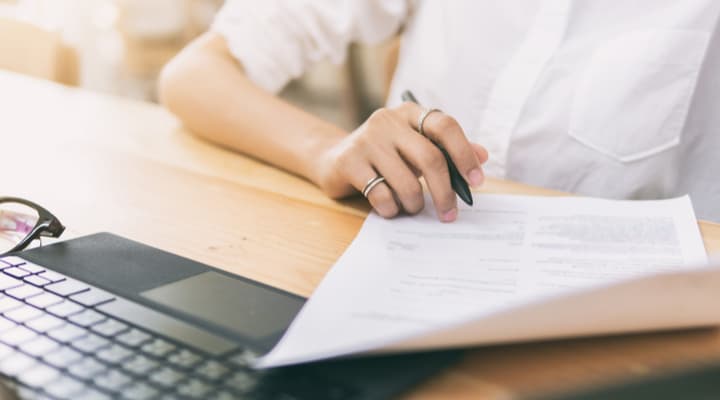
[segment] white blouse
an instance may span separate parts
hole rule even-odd
[[[699,217],[720,221],[720,34],[717,30],[720,0],[503,0],[419,1],[397,0],[228,0],[214,21],[213,30],[225,37],[231,51],[254,82],[275,93],[293,78],[300,76],[311,63],[326,58],[341,63],[350,41],[379,42],[404,29],[400,56],[389,99],[390,106],[400,102],[400,91],[411,88],[423,105],[437,107],[457,118],[470,138],[487,147],[491,156],[485,168],[488,175],[588,195],[615,198],[661,198],[690,193]]]

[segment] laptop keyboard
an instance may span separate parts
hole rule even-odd
[[[36,399],[157,399],[197,398],[206,399],[351,399],[356,392],[342,384],[327,381],[320,377],[252,370],[248,364],[255,356],[251,351],[238,348],[216,355],[132,323],[133,318],[120,319],[110,313],[125,301],[112,294],[16,257],[0,258],[0,373],[4,382],[16,390],[20,398]]]

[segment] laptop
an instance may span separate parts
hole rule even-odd
[[[302,297],[108,233],[100,233],[0,258],[0,372],[3,383],[16,391],[18,398],[87,399],[184,399],[380,399],[394,397],[458,360],[462,352],[448,351],[336,360],[268,370],[253,370],[252,360],[272,349],[305,301]]]

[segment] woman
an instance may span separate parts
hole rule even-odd
[[[371,205],[384,217],[417,212],[425,205],[417,174],[425,178],[440,220],[448,222],[457,218],[457,203],[441,153],[428,138],[444,146],[468,184],[481,185],[484,174],[583,194],[617,198],[663,198],[690,192],[701,217],[720,219],[720,184],[712,171],[720,171],[720,135],[714,133],[720,117],[713,107],[720,96],[718,72],[720,44],[715,41],[720,3],[714,0],[640,0],[636,1],[546,0],[489,1],[329,0],[229,1],[218,15],[211,30],[189,46],[166,67],[160,81],[161,100],[199,135],[306,177],[332,197],[343,197],[363,190],[371,179],[381,175],[386,180],[366,193]],[[340,63],[351,41],[378,42],[402,31],[402,45],[387,107],[379,110],[353,132],[347,132],[288,104],[273,95],[313,63],[325,57]],[[423,122],[424,138],[416,133],[424,108],[400,101],[400,92],[410,88],[425,106],[443,111],[429,113]]]

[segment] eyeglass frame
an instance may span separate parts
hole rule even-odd
[[[59,238],[65,230],[65,226],[60,222],[58,218],[43,207],[31,201],[16,197],[0,197],[0,206],[4,203],[18,203],[31,208],[38,213],[38,219],[35,225],[29,233],[15,246],[5,253],[0,253],[0,256],[23,250],[33,241],[42,237]]]

